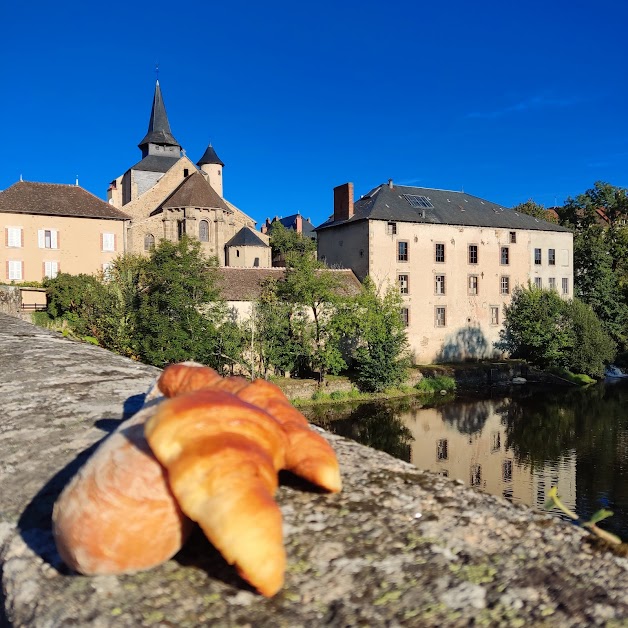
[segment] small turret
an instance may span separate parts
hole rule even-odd
[[[222,171],[224,164],[217,155],[210,142],[207,148],[201,159],[197,162],[197,166],[205,173],[212,188],[218,193],[221,198],[223,197],[223,192]]]

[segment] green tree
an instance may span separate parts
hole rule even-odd
[[[543,205],[536,203],[533,199],[529,198],[526,202],[518,204],[512,208],[515,212],[523,213],[548,222],[556,223],[559,221],[554,214],[550,212]]]
[[[605,366],[613,360],[616,352],[616,345],[604,330],[602,324],[591,307],[579,299],[575,298],[571,301],[566,303],[566,308],[575,341],[568,352],[567,363],[569,370],[576,373],[582,373],[595,377],[600,377],[604,374]]]
[[[297,338],[309,359],[312,370],[317,373],[321,382],[327,373],[336,373],[346,367],[341,346],[345,334],[338,320],[338,308],[342,300],[339,295],[340,283],[338,276],[328,269],[320,262],[308,255],[295,255],[288,255],[285,278],[277,283],[277,295],[279,299],[296,307],[291,316],[291,328],[293,337]]]
[[[354,355],[359,386],[362,390],[378,392],[399,384],[404,380],[409,362],[407,353],[408,345],[406,330],[400,315],[402,300],[398,289],[391,287],[381,296],[372,281],[368,276],[364,282],[361,292],[357,299],[355,311],[356,320],[354,328],[357,332],[358,345]]]
[[[138,320],[139,350],[142,361],[161,367],[169,363],[192,359],[220,369],[224,364],[218,336],[220,326],[226,318],[226,307],[220,295],[216,271],[218,263],[216,258],[207,258],[203,255],[198,241],[185,237],[175,243],[164,240],[152,251],[146,265],[139,297]]]
[[[554,366],[566,368],[567,355],[573,343],[572,330],[565,312],[565,303],[556,292],[539,289],[533,286],[523,287],[518,286],[514,289],[510,304],[504,307],[504,327],[500,332],[500,339],[495,346],[509,353],[512,357],[524,359],[543,368]]]
[[[280,254],[285,261],[291,255],[298,255],[296,256],[308,255],[313,257],[316,251],[316,242],[310,238],[306,237],[292,229],[287,229],[279,220],[272,223],[270,230],[270,243],[273,253],[273,257]]]

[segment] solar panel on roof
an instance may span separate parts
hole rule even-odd
[[[411,194],[403,194],[402,195],[412,207],[419,208],[433,208],[432,204],[428,198],[424,196],[415,195]]]

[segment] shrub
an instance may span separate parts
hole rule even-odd
[[[424,377],[414,386],[418,391],[424,393],[437,393],[443,390],[450,392],[456,391],[456,383],[454,378],[447,376],[437,376],[433,377]]]

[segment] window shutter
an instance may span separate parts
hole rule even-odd
[[[8,227],[5,227],[5,246],[8,247],[9,243],[9,232]]]
[[[20,228],[20,245],[23,249],[24,245],[24,229],[22,228]]]
[[[103,251],[104,249],[104,236],[102,232],[100,235],[100,250]]]
[[[20,280],[24,280],[25,275],[24,262],[23,260],[21,263],[20,273],[21,272]]]
[[[115,234],[113,234],[113,250],[116,251],[117,249],[117,235]]]
[[[43,230],[38,230],[38,244],[39,248],[45,248],[45,231]]]
[[[46,278],[44,277],[48,276],[46,274],[46,262],[42,262],[42,277]]]
[[[9,262],[7,259],[6,264],[6,279],[9,280],[10,269],[9,268]]]
[[[51,230],[51,248],[53,249],[57,249],[58,247],[58,231],[56,230]]]

